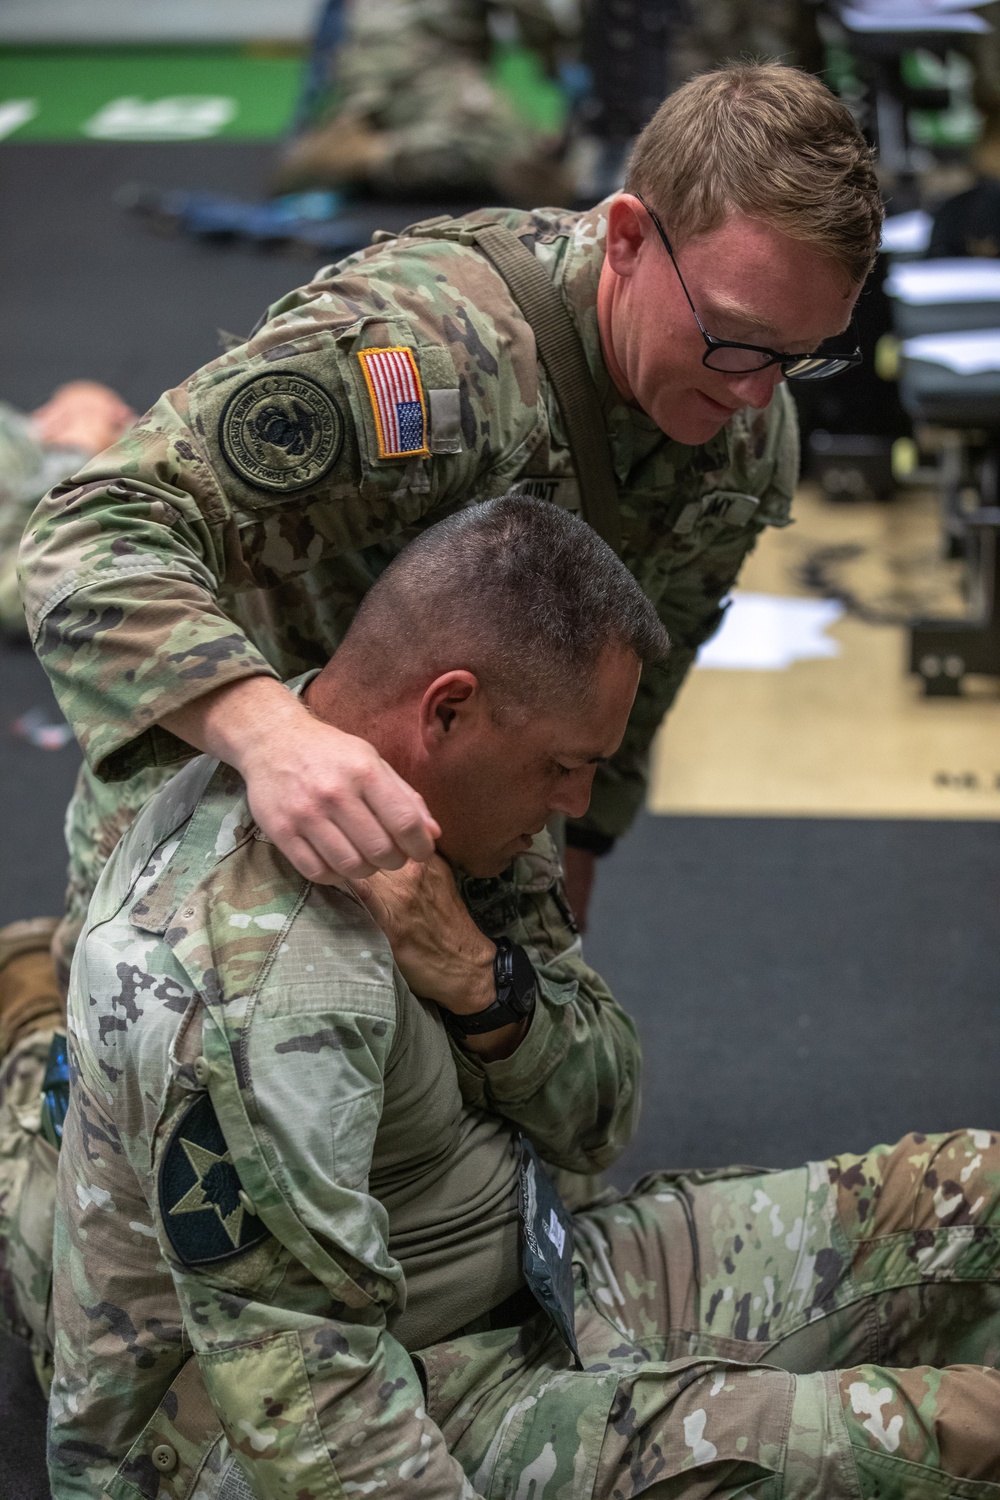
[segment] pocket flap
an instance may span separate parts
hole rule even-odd
[[[185,1363],[108,1485],[106,1493],[110,1500],[189,1500],[206,1465],[215,1472],[220,1471],[223,1455],[220,1448],[225,1442],[222,1428],[205,1386],[197,1359],[191,1356]]]

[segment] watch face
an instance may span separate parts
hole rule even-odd
[[[533,965],[522,947],[514,944],[510,952],[510,961],[512,985],[512,993],[509,998],[510,1003],[523,1013],[529,1012],[535,1001],[536,977]]]

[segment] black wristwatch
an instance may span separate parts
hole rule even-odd
[[[502,937],[497,943],[493,967],[496,998],[487,1008],[476,1013],[459,1015],[448,1011],[444,1012],[445,1023],[451,1033],[459,1037],[489,1033],[509,1024],[522,1021],[532,1015],[536,1001],[536,975],[532,964],[524,948]]]

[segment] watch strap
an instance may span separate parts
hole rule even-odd
[[[493,967],[497,998],[482,1011],[461,1015],[448,1011],[444,1012],[445,1025],[451,1033],[459,1037],[486,1034],[507,1025],[520,1022],[532,1014],[536,1000],[537,986],[532,965],[524,949],[504,937],[498,941]]]

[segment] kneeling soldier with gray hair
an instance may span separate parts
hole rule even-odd
[[[53,1494],[118,1500],[517,1496],[532,1500],[727,1495],[892,1497],[1000,1494],[999,1141],[988,1131],[925,1138],[788,1172],[664,1173],[571,1215],[541,1162],[571,1174],[601,1170],[625,1144],[637,1113],[639,1052],[633,1026],[579,951],[546,821],[584,812],[595,771],[619,746],[643,664],[663,656],[666,635],[636,581],[589,528],[556,506],[510,496],[451,516],[404,549],[372,587],[330,664],[290,685],[317,718],[363,737],[425,799],[440,832],[434,859],[333,887],[308,881],[255,823],[237,772],[206,757],[191,763],[147,805],[112,857],[96,893],[74,968],[69,1010],[71,1093],[59,1160],[49,1453]]]

